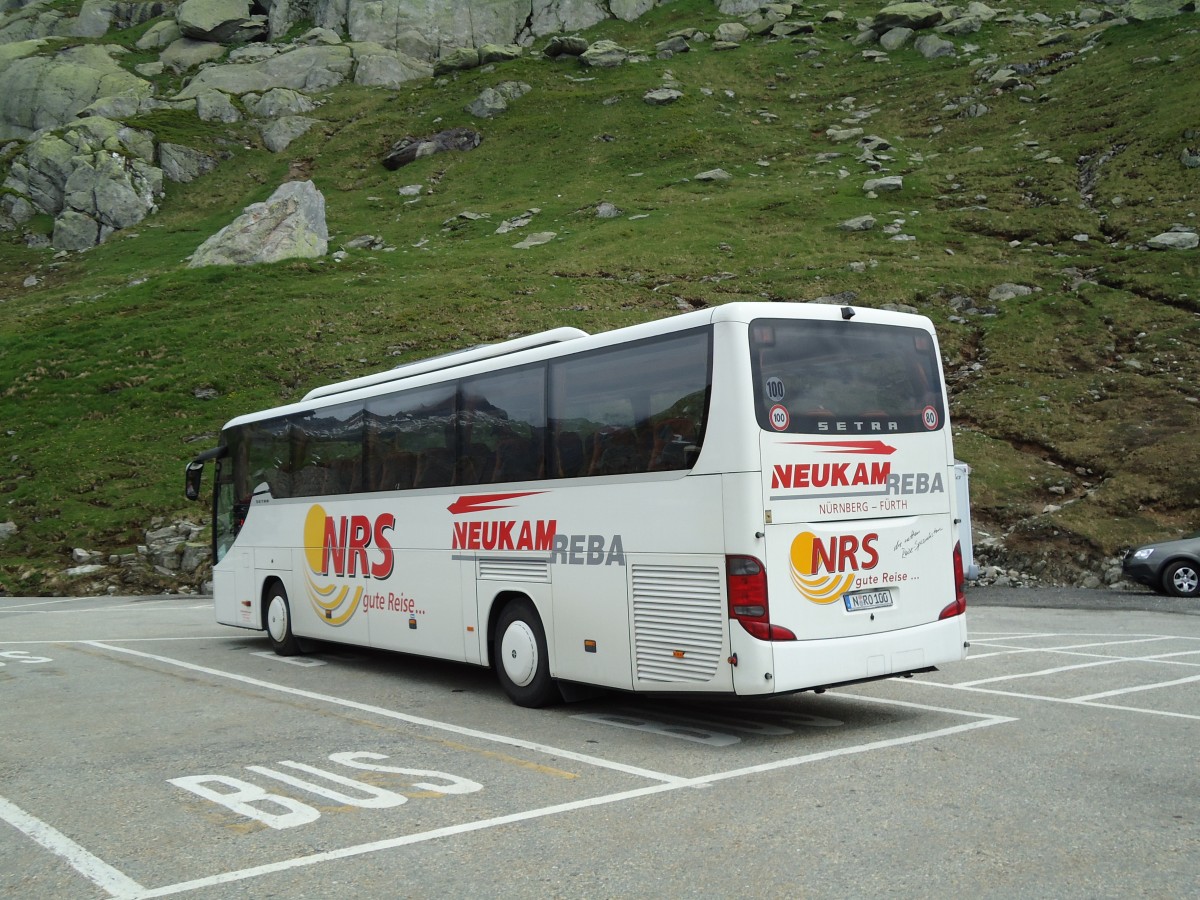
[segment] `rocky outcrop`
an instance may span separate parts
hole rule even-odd
[[[26,200],[31,209],[56,216],[52,245],[59,249],[76,250],[98,245],[117,230],[139,223],[155,209],[163,188],[163,173],[154,163],[154,142],[149,134],[100,117],[81,118],[61,133],[47,132],[28,145],[14,158],[3,186]]]
[[[126,95],[139,101],[153,97],[153,85],[122,68],[110,55],[105,46],[85,45],[70,48],[48,56],[24,56],[0,68],[0,140],[31,137],[38,130],[63,126],[99,98]]]
[[[216,66],[204,69],[176,96],[176,100],[194,99],[206,90],[219,90],[227,94],[238,95],[254,92],[262,93],[277,87],[306,92],[325,90],[342,83],[350,77],[353,65],[352,49],[344,45],[335,46],[299,47],[255,63]]]
[[[267,201],[251,205],[233,222],[208,239],[197,249],[188,265],[192,268],[211,265],[248,265],[294,258],[316,258],[326,254],[328,243],[324,197],[311,181],[285,183],[277,189]]]

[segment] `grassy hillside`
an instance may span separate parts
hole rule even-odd
[[[516,62],[389,90],[341,87],[321,97],[320,126],[280,154],[267,153],[252,126],[204,124],[190,114],[164,111],[134,122],[164,139],[229,154],[217,171],[189,185],[169,185],[158,214],[92,251],[67,255],[28,249],[17,234],[0,235],[0,516],[20,530],[0,547],[0,589],[19,594],[73,589],[61,575],[75,546],[115,553],[131,550],[156,517],[203,519],[204,509],[182,499],[182,466],[234,415],[296,399],[313,386],[459,347],[565,324],[598,330],[739,299],[806,300],[851,290],[859,306],[912,306],[938,323],[951,389],[957,453],[971,464],[975,525],[1005,537],[1012,554],[1047,553],[1046,577],[1067,579],[1136,541],[1200,528],[1200,251],[1149,251],[1143,242],[1177,223],[1200,228],[1200,169],[1184,168],[1179,154],[1200,144],[1194,73],[1200,70],[1200,16],[1193,14],[1141,24],[1069,26],[1077,4],[1043,0],[1038,9],[1064,26],[996,22],[956,41],[959,57],[927,60],[909,46],[875,62],[845,39],[883,4],[846,3],[847,23],[819,25],[815,35],[715,52],[706,44],[667,60],[654,59],[654,44],[681,27],[711,30],[724,20],[707,0],[678,0],[632,23],[609,22],[586,35],[649,51],[649,61],[601,71],[532,54]],[[294,178],[312,179],[325,196],[332,249],[365,233],[379,236],[387,250],[249,268],[186,269],[186,256],[247,206]],[[486,136],[472,153],[437,155],[391,173],[379,161],[393,141],[468,124]],[[524,80],[534,88],[497,119],[477,122],[462,110],[484,87]],[[876,174],[853,143],[826,136],[855,121],[889,143]],[[684,99],[662,108],[641,101],[668,77],[678,82]],[[904,190],[869,199],[862,184],[876,175],[903,175]],[[1021,88],[1003,90],[984,80],[1002,66],[1020,66]],[[837,223],[869,212],[879,223],[871,232],[843,233]],[[511,245],[537,230],[557,232],[549,244],[521,251]],[[502,220],[538,209],[524,231],[494,234]],[[1026,284],[1033,292],[1005,300],[988,299],[1000,283]],[[720,166],[734,178],[702,183],[693,176]],[[603,200],[624,210],[620,219],[595,217]],[[425,185],[419,200],[397,193],[408,184]]]

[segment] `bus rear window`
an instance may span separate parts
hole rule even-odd
[[[940,371],[935,342],[930,333],[920,328],[865,323],[852,320],[822,321],[787,319],[758,319],[749,328],[756,414],[761,427],[769,431],[804,434],[849,434],[878,435],[941,430],[945,423]]]

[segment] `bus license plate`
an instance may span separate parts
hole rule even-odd
[[[888,589],[847,593],[842,596],[847,610],[852,611],[868,610],[893,606],[892,592]]]

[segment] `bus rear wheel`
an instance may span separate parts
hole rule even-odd
[[[284,587],[277,583],[269,591],[267,597],[266,628],[272,647],[276,654],[283,656],[293,656],[301,653],[298,641],[293,633],[289,602]]]
[[[531,708],[542,707],[560,699],[557,684],[550,675],[546,640],[542,624],[535,608],[529,600],[523,598],[510,602],[500,613],[493,641],[493,661],[502,689],[516,705]]]

